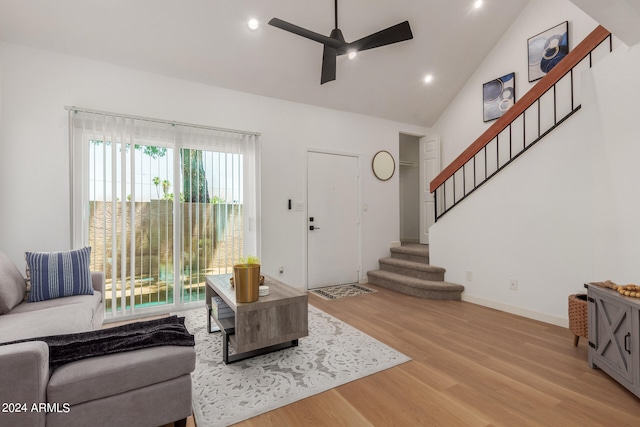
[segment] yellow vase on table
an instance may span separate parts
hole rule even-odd
[[[260,273],[260,264],[238,264],[234,266],[234,284],[237,303],[248,303],[257,301],[259,297]]]

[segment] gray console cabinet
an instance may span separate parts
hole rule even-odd
[[[640,398],[640,300],[636,298],[624,297],[614,290],[600,287],[592,284],[586,284],[588,291],[588,336],[589,340],[588,359],[590,367],[601,369]]]

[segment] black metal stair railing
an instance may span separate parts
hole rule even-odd
[[[612,36],[607,30],[599,26],[527,93],[430,183],[430,191],[434,193],[436,221],[560,125],[580,109],[581,105],[576,102],[580,71],[592,67],[595,58],[612,51]]]

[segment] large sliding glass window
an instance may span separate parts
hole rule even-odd
[[[258,254],[259,147],[256,134],[216,129],[72,109],[70,115],[72,166],[72,240],[75,247],[92,246],[92,271],[104,271],[106,279],[105,299],[107,316],[111,318],[174,310],[204,299],[205,276],[211,274],[230,274],[234,263],[245,254]]]

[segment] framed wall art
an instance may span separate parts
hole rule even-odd
[[[485,122],[497,119],[503,115],[515,102],[515,73],[513,72],[506,75],[483,84],[483,118]]]
[[[528,72],[529,83],[542,78],[559,62],[569,53],[568,26],[568,20],[528,39]]]

